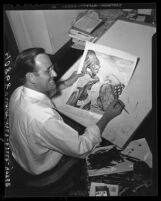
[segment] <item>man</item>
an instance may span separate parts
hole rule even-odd
[[[100,120],[95,124],[86,128],[83,135],[79,136],[78,132],[66,124],[64,122],[62,118],[50,100],[48,94],[52,91],[56,92],[56,85],[54,79],[56,75],[53,64],[52,63],[48,56],[42,48],[31,48],[21,52],[16,59],[15,68],[15,72],[23,83],[23,85],[17,88],[13,93],[10,99],[9,108],[10,141],[12,155],[22,168],[29,173],[34,175],[38,175],[52,169],[60,162],[62,157],[65,155],[78,158],[85,158],[87,154],[91,152],[101,141],[101,135],[105,127],[111,119],[120,114],[124,106],[124,104],[120,101],[115,101],[109,106]],[[79,75],[73,74],[70,78],[59,86],[60,89],[67,87],[78,79]]]

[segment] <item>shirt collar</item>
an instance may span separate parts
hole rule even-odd
[[[33,98],[43,102],[51,103],[51,101],[48,96],[43,93],[37,91],[24,86],[23,87],[23,92],[25,95],[26,96],[31,97],[29,98]]]

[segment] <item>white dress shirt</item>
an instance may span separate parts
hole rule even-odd
[[[59,113],[55,110],[53,105],[49,98],[44,94],[20,85],[13,93],[10,100],[9,107],[10,142],[11,151],[13,156],[18,163],[27,171],[32,174],[39,174],[51,169],[51,168],[55,167],[62,157],[64,155],[72,156],[73,157],[84,158],[88,154],[101,142],[100,131],[97,125],[94,125],[86,128],[84,134],[80,136],[77,131],[65,123]]]

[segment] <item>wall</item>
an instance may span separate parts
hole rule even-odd
[[[68,35],[68,31],[73,21],[80,12],[83,12],[80,10],[23,10],[25,11],[19,10],[9,10],[11,11],[6,11],[12,30],[16,40],[19,51],[32,47],[43,47],[48,53],[53,54],[59,50],[70,38]]]
[[[74,19],[75,19],[80,11],[81,10],[53,10],[55,11],[49,10],[45,10],[44,13],[46,24],[48,31],[52,47],[57,51],[58,50],[68,41],[69,41],[70,37],[68,36],[68,32]]]

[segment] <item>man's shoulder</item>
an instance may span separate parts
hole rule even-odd
[[[23,87],[23,85],[22,85],[18,87],[12,92],[11,97],[16,94],[20,93],[22,91]]]
[[[25,110],[28,115],[29,116],[33,119],[34,119],[42,123],[46,122],[45,121],[53,116],[53,109],[51,107],[44,103],[36,100],[33,100],[33,103],[31,100],[31,102],[27,104],[27,110]]]
[[[23,86],[20,86],[16,88],[12,93],[9,99],[10,103],[12,102],[12,103],[17,101],[17,99],[19,99],[21,93],[23,88]]]

